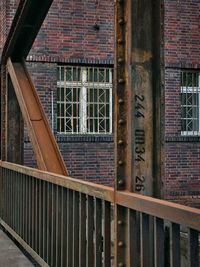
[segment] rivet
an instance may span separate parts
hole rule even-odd
[[[123,140],[119,140],[118,143],[120,145],[124,144],[124,141]]]
[[[123,63],[123,58],[119,58],[118,61],[119,64]]]
[[[123,104],[124,102],[124,100],[120,98],[118,101],[119,104]]]
[[[122,42],[122,39],[118,39],[117,43],[118,41],[118,44],[122,44],[123,40]]]
[[[120,159],[118,163],[120,166],[123,165],[123,161],[121,160]]]
[[[122,119],[120,119],[119,122],[120,125],[122,125],[126,122]]]
[[[124,185],[124,182],[121,178],[118,182],[118,183],[120,186]]]
[[[118,220],[118,225],[122,225],[124,223],[120,220]]]
[[[119,84],[122,84],[126,81],[123,79],[119,79],[118,83],[119,81]]]
[[[121,241],[119,241],[118,244],[119,247],[122,247],[123,246],[123,242]]]
[[[120,25],[123,25],[124,23],[124,19],[120,19],[119,22]]]
[[[120,262],[118,265],[118,267],[124,267],[124,264]]]

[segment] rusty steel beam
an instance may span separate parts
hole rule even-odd
[[[144,195],[157,197],[161,197],[161,156],[162,152],[161,145],[162,138],[161,127],[161,108],[162,84],[163,50],[161,47],[163,31],[162,25],[163,21],[163,0],[116,0],[115,3],[115,236],[116,240],[115,249],[115,266],[132,266],[131,255],[131,251],[137,251],[135,243],[130,241],[128,237],[130,235],[133,223],[138,228],[140,224],[140,219],[135,215],[130,213],[129,209],[118,204],[118,197],[121,192],[134,192]],[[146,222],[145,231],[149,232],[149,247],[153,248],[151,228],[152,222]],[[134,259],[134,266],[141,264],[140,259]],[[137,245],[143,242],[138,236],[136,241]],[[149,262],[149,266],[153,266],[153,262]]]
[[[40,169],[64,175],[68,175],[63,159],[61,155],[53,134],[41,104],[35,88],[33,84],[30,76],[24,62],[22,63],[12,63],[10,59],[8,61],[7,67],[19,104],[24,120],[26,124],[36,157],[37,162]]]
[[[7,149],[8,147],[6,155],[7,157],[7,161],[15,163],[22,164],[24,163],[24,124],[21,112],[11,80],[8,74],[8,90],[7,97],[9,100],[7,104]]]
[[[26,58],[32,46],[37,35],[44,20],[53,1],[54,0],[19,0],[19,4],[12,23],[11,27],[2,52],[1,64],[6,64],[9,57],[15,62],[19,61],[23,58]]]

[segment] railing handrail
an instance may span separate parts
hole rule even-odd
[[[200,231],[200,209],[190,207],[179,204],[174,203],[164,200],[162,200],[125,191],[116,191],[116,204],[144,213],[163,219],[179,224],[184,225],[193,229]],[[65,187],[100,199],[114,203],[114,188],[77,179],[47,172],[16,164],[3,161],[0,161],[0,166],[26,175],[32,176],[38,179],[56,184],[57,185]]]

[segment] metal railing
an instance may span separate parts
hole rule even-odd
[[[49,173],[10,163],[0,161],[0,179],[1,197],[0,208],[1,214],[0,223],[37,261],[42,266],[94,267],[101,266],[107,267],[118,266],[181,266],[180,232],[182,227],[187,230],[188,246],[187,245],[188,266],[199,266],[199,249],[198,242],[200,227],[200,210],[124,191],[114,192],[113,188],[108,187]],[[113,238],[115,234],[120,235],[121,227],[126,227],[125,236],[121,236],[123,240],[116,245]],[[123,220],[115,220],[114,206],[118,206],[118,211],[124,214]],[[119,253],[125,254],[127,262],[117,262]],[[116,265],[113,265],[113,256]],[[113,251],[113,241],[115,249]],[[167,229],[169,229],[169,237]]]

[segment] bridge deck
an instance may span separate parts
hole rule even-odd
[[[5,233],[1,230],[0,231],[0,267],[14,267],[12,266],[19,267],[32,267],[34,266],[26,257],[20,250]]]

